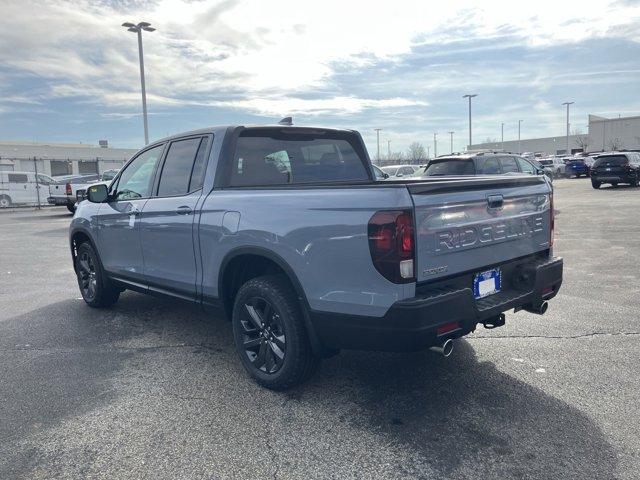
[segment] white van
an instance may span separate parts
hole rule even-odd
[[[16,205],[37,205],[39,200],[41,204],[46,204],[49,191],[48,186],[56,181],[47,175],[38,173],[36,183],[36,175],[34,172],[18,171],[0,171],[0,208],[5,208]],[[40,194],[38,199],[38,191]]]

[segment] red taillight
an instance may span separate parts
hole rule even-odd
[[[368,225],[368,237],[371,256],[375,267],[384,277],[395,283],[406,283],[415,281],[414,270],[414,238],[413,217],[411,211],[378,211],[371,218]]]
[[[550,196],[550,247],[553,247],[554,241],[554,237],[555,217],[554,206],[553,197],[553,193],[551,193]]]
[[[66,183],[66,188],[65,186],[66,191],[66,195],[72,195],[72,188],[70,183]]]

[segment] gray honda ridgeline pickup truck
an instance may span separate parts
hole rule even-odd
[[[377,181],[361,135],[357,131],[276,125],[255,127],[235,126],[216,127],[173,136],[150,144],[132,158],[109,186],[101,184],[88,187],[88,200],[80,203],[69,230],[73,264],[82,296],[90,307],[108,307],[125,289],[180,298],[224,314],[231,320],[236,350],[245,368],[256,381],[268,388],[283,389],[302,382],[315,370],[320,359],[344,349],[408,351],[430,348],[448,356],[454,340],[474,331],[479,323],[490,329],[505,324],[504,312],[511,309],[543,314],[562,283],[563,260],[553,256],[553,192],[544,175],[437,177],[417,180]]]

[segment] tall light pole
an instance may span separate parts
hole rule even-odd
[[[146,101],[146,93],[145,82],[144,65],[142,39],[142,31],[152,32],[157,30],[149,25],[151,24],[147,22],[141,22],[136,25],[130,22],[126,22],[121,25],[126,28],[130,32],[137,33],[138,39],[139,57],[141,84],[143,112],[144,131],[145,141],[145,145],[149,143],[148,132],[147,108]]]
[[[388,157],[391,158],[391,151],[390,146],[391,140],[387,140],[388,152]]]
[[[565,102],[561,105],[566,105],[567,114],[566,121],[566,148],[565,153],[568,157],[570,155],[569,142],[570,129],[569,114],[569,108],[571,104],[576,103],[574,102]]]
[[[427,159],[431,158],[430,157],[430,147],[431,146],[427,145]]]
[[[453,131],[449,131],[450,139],[450,153],[453,154],[453,136],[455,132]]]
[[[375,128],[374,130],[376,131],[377,139],[377,158],[378,164],[380,161],[380,131],[383,129],[379,128]]]
[[[469,128],[469,145],[468,149],[471,147],[472,143],[472,117],[471,102],[472,98],[476,97],[478,95],[476,94],[467,94],[462,97],[464,98],[468,98],[468,106]]]
[[[438,157],[437,156],[437,132],[434,132],[433,137],[434,135],[434,158]]]
[[[521,154],[521,123],[524,121],[522,120],[518,120],[518,154]]]
[[[504,151],[504,123],[501,123],[501,150]]]

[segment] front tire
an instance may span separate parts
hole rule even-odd
[[[595,189],[599,189],[601,187],[601,183],[596,181],[592,181],[591,184],[592,182],[592,187]]]
[[[97,308],[107,307],[113,305],[119,298],[120,290],[114,286],[105,274],[97,254],[90,243],[85,242],[78,246],[75,266],[78,283],[81,294],[84,300],[90,307]]]
[[[249,280],[239,290],[235,299],[232,320],[235,347],[244,367],[257,383],[267,388],[275,390],[285,390],[303,382],[313,374],[319,363],[319,358],[314,355],[309,340],[304,323],[302,310],[290,284],[283,275],[268,275]]]
[[[76,210],[76,205],[74,204],[67,204],[66,207],[70,213],[74,214]]]

